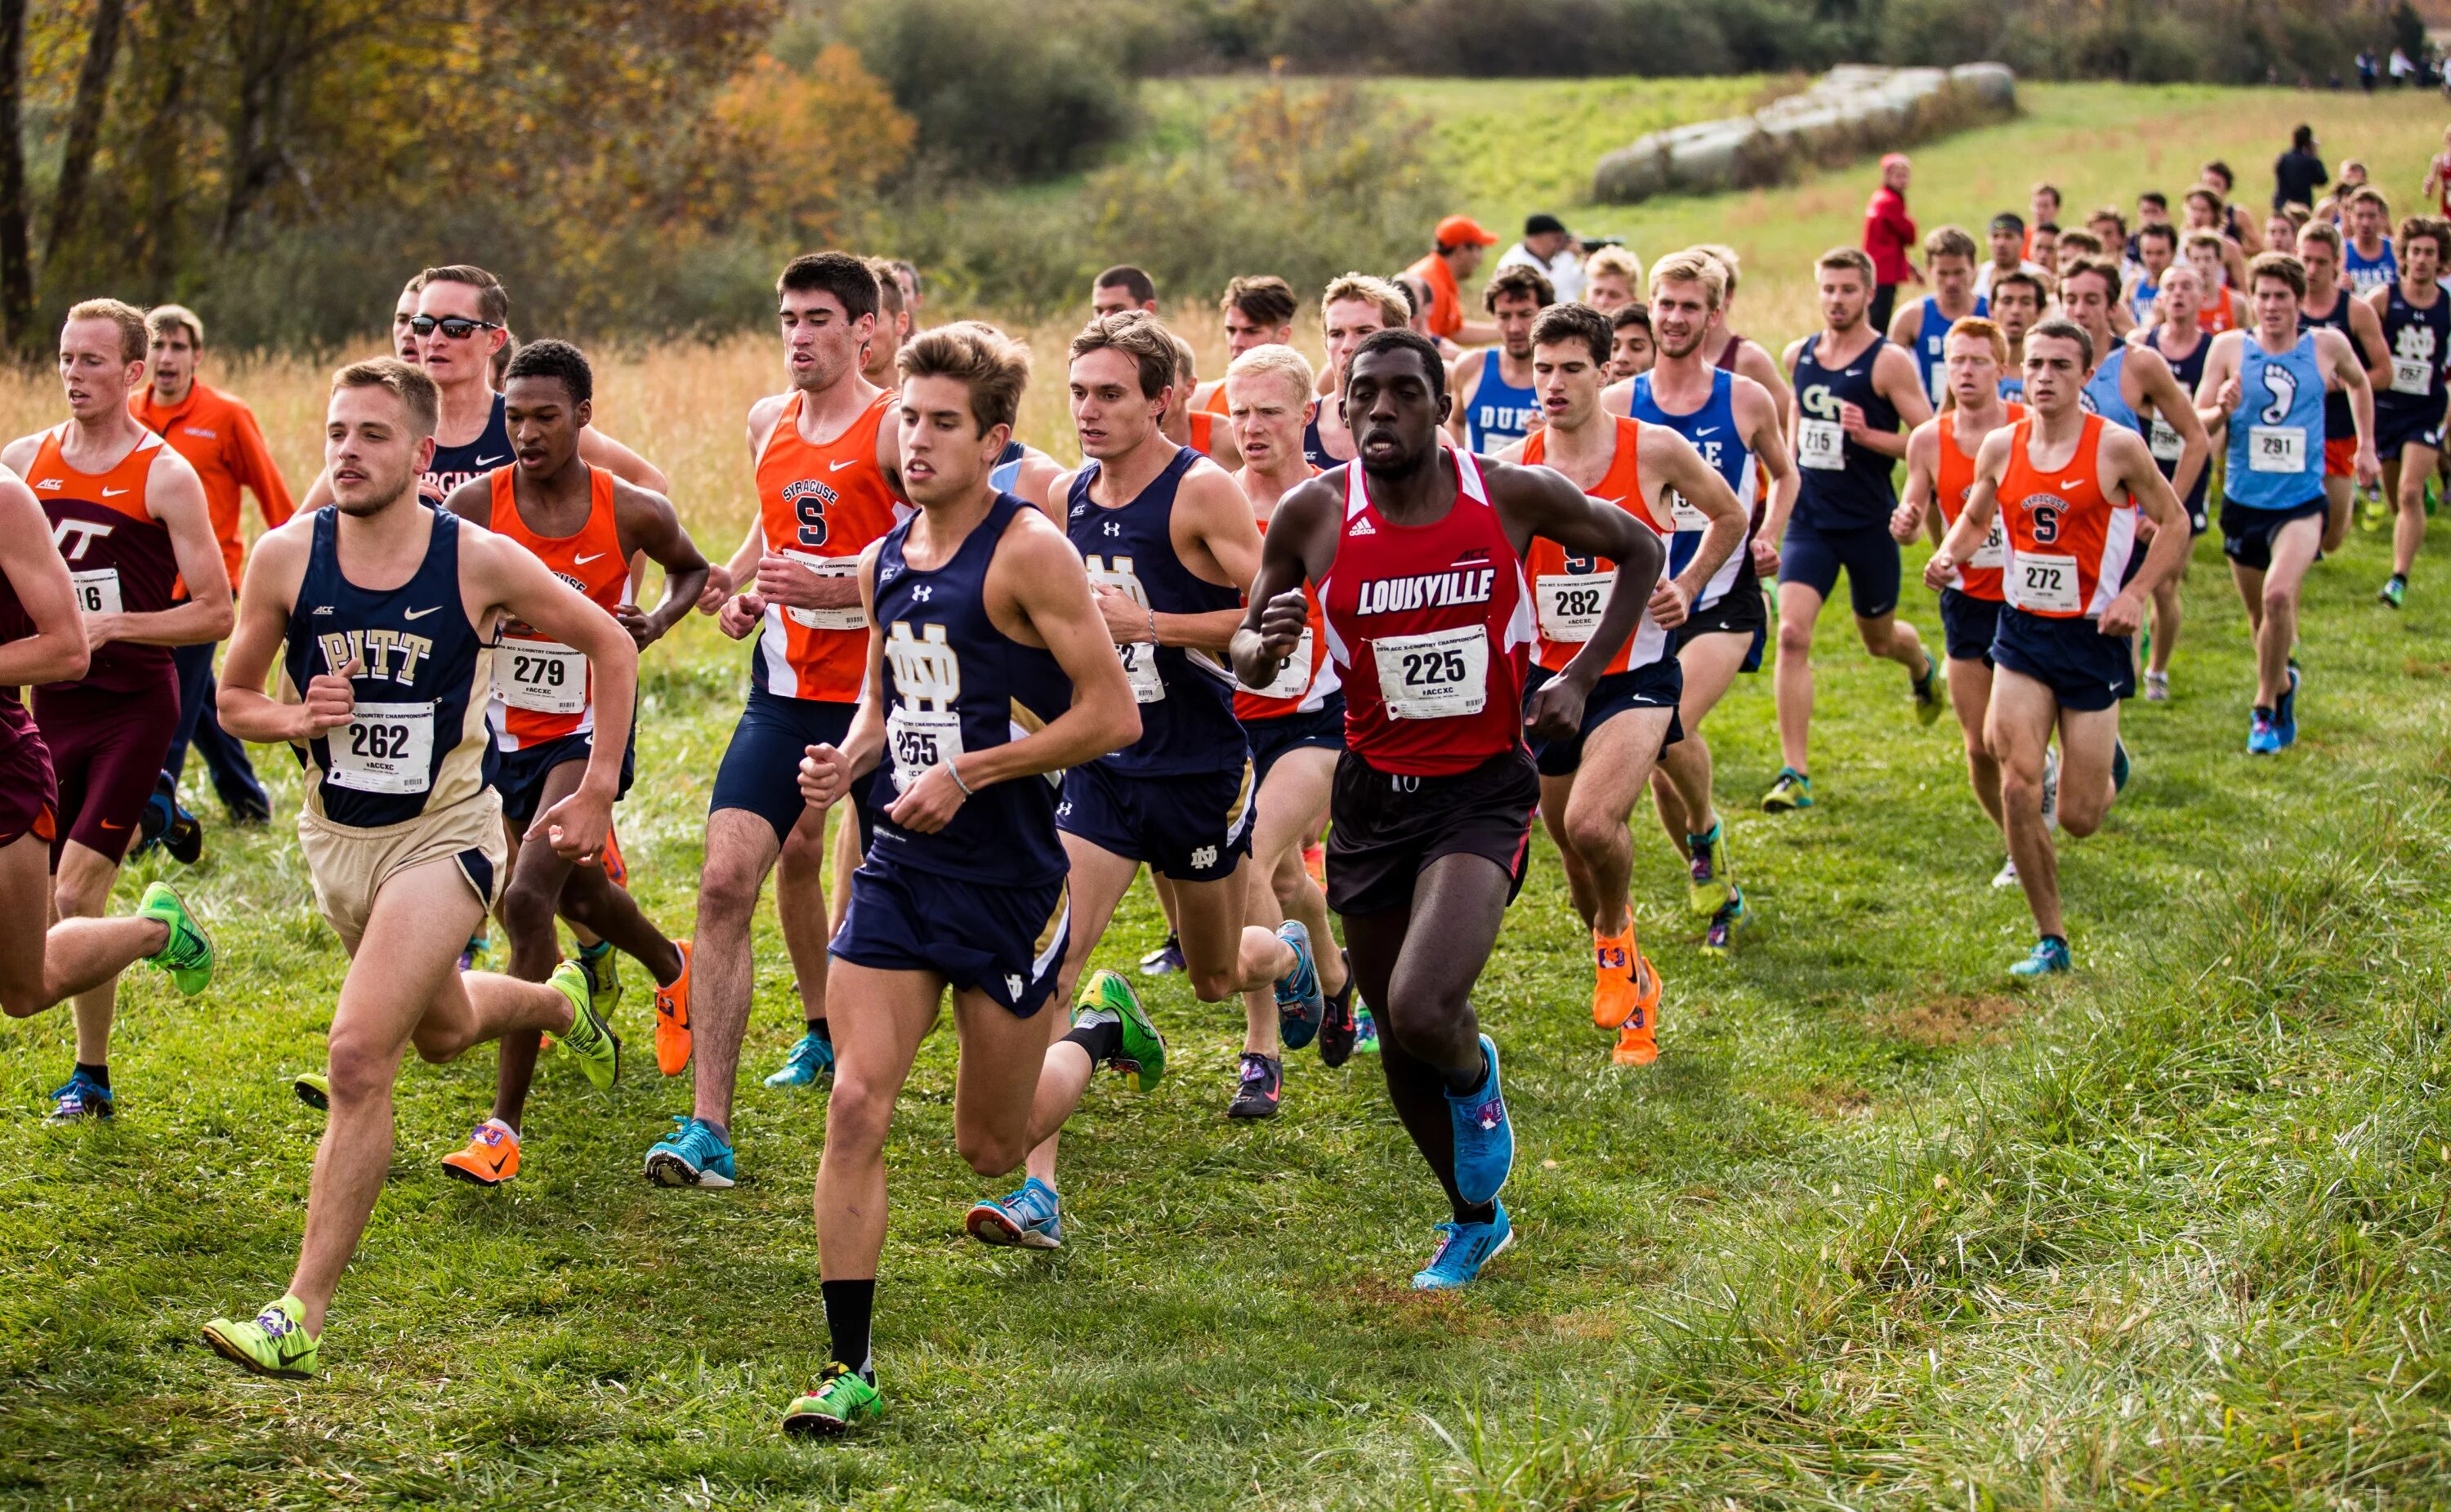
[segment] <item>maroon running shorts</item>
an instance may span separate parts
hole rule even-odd
[[[49,754],[29,712],[13,698],[0,698],[0,849],[30,834],[48,844],[54,844],[56,835],[57,787]]]
[[[53,840],[53,866],[67,841],[72,840],[117,863],[137,835],[145,808],[151,797],[177,724],[179,706],[175,669],[166,664],[157,687],[131,693],[71,686],[36,689],[32,713],[58,776],[59,835]]]

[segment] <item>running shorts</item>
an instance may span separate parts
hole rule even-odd
[[[382,887],[393,876],[410,868],[440,859],[453,861],[484,910],[492,907],[507,857],[500,794],[487,787],[471,798],[394,825],[367,828],[334,824],[302,809],[297,827],[319,908],[354,957]]]
[[[716,772],[709,812],[735,809],[754,813],[771,824],[780,847],[807,810],[798,786],[798,767],[808,745],[840,745],[847,737],[857,703],[787,697],[753,687]],[[854,784],[855,808],[861,816],[864,842],[871,825],[864,784]]]
[[[2248,507],[2226,499],[2222,510],[2223,551],[2229,560],[2249,570],[2263,571],[2270,567],[2272,543],[2283,527],[2298,520],[2311,518],[2321,520],[2327,514],[2328,501],[2320,494],[2313,500],[2292,506],[2271,509]]]
[[[1587,697],[1579,728],[1574,736],[1560,740],[1530,740],[1539,774],[1543,776],[1572,776],[1581,766],[1584,744],[1595,731],[1616,716],[1637,709],[1664,709],[1670,714],[1661,750],[1684,738],[1679,711],[1682,688],[1682,667],[1673,656],[1655,662],[1599,677]],[[1536,664],[1530,668],[1523,697],[1527,716],[1533,697],[1558,674]]]
[[[2002,604],[1991,656],[1998,668],[2034,679],[2049,687],[2062,709],[2089,712],[2111,708],[2134,694],[2135,675],[2130,637],[2103,635],[2095,619],[2085,618],[2061,619],[2039,616]]]
[[[1350,751],[1340,758],[1330,799],[1331,825],[1326,847],[1326,891],[1329,907],[1341,914],[1368,914],[1409,907],[1420,873],[1436,859],[1457,854],[1484,856],[1508,875],[1510,903],[1522,885],[1528,857],[1532,816],[1539,798],[1538,773],[1529,750],[1520,746],[1499,754],[1467,772],[1443,776],[1410,776],[1382,772]]]
[[[1996,636],[1998,615],[2004,606],[2002,600],[1977,598],[1956,588],[1946,588],[1939,594],[1939,606],[1947,658],[1951,660],[1968,661],[1980,660],[1987,668],[1992,665],[1991,648]]]
[[[1302,749],[1319,749],[1342,753],[1345,748],[1344,727],[1345,706],[1342,691],[1327,696],[1319,711],[1245,721],[1243,727],[1250,748],[1256,791],[1265,789],[1268,775],[1276,761],[1289,752]]]
[[[1694,611],[1671,635],[1677,653],[1702,636],[1716,634],[1749,635],[1750,644],[1738,670],[1750,674],[1759,670],[1766,646],[1768,616],[1758,577],[1749,562],[1713,606]],[[1749,542],[1736,548],[1750,555]]]
[[[1821,530],[1792,520],[1782,547],[1778,581],[1802,583],[1813,588],[1825,601],[1831,597],[1842,569],[1848,578],[1852,610],[1858,619],[1875,619],[1896,610],[1902,573],[1899,546],[1885,525],[1845,530]]]
[[[31,710],[58,778],[57,835],[52,843],[54,869],[67,841],[72,840],[117,863],[138,833],[180,717],[175,666],[166,660],[159,682],[139,693],[71,687],[36,688]]]
[[[505,820],[523,829],[534,820],[539,810],[547,778],[555,769],[572,762],[584,763],[593,756],[594,732],[582,732],[564,736],[515,751],[499,753],[494,786],[501,794]],[[635,736],[623,752],[617,800],[626,796],[634,782],[636,751]]]
[[[1065,877],[1025,886],[994,885],[935,874],[871,857],[853,874],[849,909],[828,950],[845,962],[880,971],[930,972],[944,977],[956,991],[979,991],[1020,1018],[1034,1016],[1053,992],[1069,938],[1069,895]]]
[[[29,714],[21,703],[12,698],[0,701],[0,849],[30,834],[52,849],[55,866],[58,795],[54,770],[47,747]]]
[[[1112,854],[1140,861],[1174,881],[1207,882],[1229,877],[1251,848],[1256,780],[1248,756],[1242,766],[1223,772],[1149,776],[1120,775],[1099,759],[1068,770],[1057,809],[1057,828]]]

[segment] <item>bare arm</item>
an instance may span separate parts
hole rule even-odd
[[[1010,595],[1010,603],[1071,680],[1074,697],[1069,709],[1023,739],[963,756],[958,773],[973,791],[987,784],[1064,770],[1127,747],[1141,736],[1141,719],[1126,671],[1114,652],[1090,595],[1081,558],[1053,525],[1020,515],[1007,532],[990,569],[990,596]]]
[[[581,651],[589,664],[596,736],[578,789],[537,817],[526,837],[546,839],[562,857],[583,864],[593,861],[601,849],[618,792],[621,758],[629,740],[636,698],[637,651],[629,634],[605,611],[553,575],[530,551],[503,538],[473,532],[461,535],[461,577],[467,595],[511,615],[547,638]]]
[[[1694,555],[1682,572],[1661,580],[1650,599],[1651,618],[1665,630],[1676,627],[1689,616],[1693,602],[1728,558],[1742,542],[1749,522],[1746,510],[1719,472],[1706,461],[1690,442],[1667,426],[1645,425],[1640,433],[1640,473],[1646,481],[1656,480],[1662,496],[1669,489],[1706,517],[1707,523]]]
[[[1787,370],[1772,359],[1765,348],[1748,339],[1738,342],[1735,366],[1735,372],[1759,383],[1771,399],[1778,416],[1780,424],[1784,426],[1794,406],[1794,397],[1788,385]],[[1794,351],[1792,347],[1787,358],[1788,368],[1792,369]]]
[[[1661,540],[1622,507],[1587,497],[1567,479],[1546,468],[1503,468],[1493,475],[1490,489],[1520,554],[1534,535],[1554,541],[1570,555],[1604,558],[1616,563],[1616,583],[1591,639],[1535,697],[1526,719],[1527,728],[1542,738],[1561,738],[1578,726],[1586,695],[1647,612],[1667,557]]]
[[[1487,359],[1486,350],[1478,349],[1465,352],[1448,376],[1447,389],[1456,399],[1444,427],[1450,437],[1460,445],[1466,443],[1468,439],[1466,397]]]
[[[1304,585],[1323,578],[1331,560],[1342,501],[1334,488],[1314,479],[1298,485],[1281,499],[1272,513],[1262,545],[1260,567],[1247,595],[1245,615],[1230,642],[1230,657],[1238,680],[1252,690],[1268,687],[1296,649],[1307,618]]]
[[[2360,484],[2372,484],[2380,480],[2380,461],[2374,454],[2374,398],[2367,373],[2349,337],[2336,331],[2318,331],[2318,351],[2324,354],[2340,390],[2348,394],[2357,441],[2354,469]]]
[[[245,591],[240,597],[236,627],[228,644],[219,682],[216,712],[225,729],[243,739],[259,743],[299,742],[322,731],[308,727],[305,704],[277,702],[263,690],[287,632],[287,625],[311,543],[311,514],[260,538],[245,560]],[[342,720],[346,719],[348,684],[337,677]]]
[[[613,473],[615,477],[637,487],[659,494],[669,494],[671,484],[667,477],[632,449],[590,424],[580,430],[578,451],[581,460],[592,465]]]
[[[190,465],[166,447],[149,473],[146,501],[149,513],[167,529],[180,577],[188,596],[187,601],[162,611],[87,616],[87,629],[91,645],[116,641],[167,646],[210,643],[227,637],[233,624],[232,598],[225,566],[211,524],[202,483]]]
[[[2186,498],[2209,462],[2210,445],[2206,428],[2191,400],[2159,353],[2147,348],[2132,353],[2126,367],[2138,375],[2140,394],[2180,435],[2183,449],[2170,482],[2179,497]]]
[[[1911,430],[1932,417],[1932,410],[1911,356],[1896,346],[1884,346],[1875,357],[1874,387],[1898,412],[1903,429],[1882,430],[1865,425],[1861,410],[1852,405],[1841,405],[1850,440],[1873,452],[1892,459],[1903,458]]]
[[[1997,509],[1997,489],[2009,458],[2013,427],[2005,427],[1987,436],[1978,450],[1975,478],[1963,509],[1928,561],[1924,574],[1927,586],[1937,591],[1950,585],[1951,580],[1989,537]]]
[[[492,482],[489,476],[472,480],[454,489],[444,501],[444,508],[466,522],[490,529],[492,507]]]
[[[1181,482],[1169,526],[1178,557],[1203,580],[1246,592],[1259,569],[1262,540],[1250,508],[1231,478],[1213,465],[1195,465]],[[1159,644],[1225,653],[1246,612],[1243,607],[1189,614],[1155,613],[1115,588],[1101,586],[1095,590],[1102,619],[1114,645],[1153,639]]]
[[[2107,494],[2123,487],[2156,527],[2143,567],[2106,608],[2099,620],[2099,631],[2106,636],[2131,635],[2142,625],[2153,588],[2178,574],[2192,544],[2180,496],[2161,474],[2142,438],[2124,427],[2105,425],[2098,453],[2098,473]]]
[[[1771,578],[1778,568],[1779,543],[1800,490],[1800,480],[1785,440],[1782,415],[1775,393],[1740,377],[1735,387],[1735,413],[1738,425],[1745,427],[1745,442],[1770,484],[1761,525],[1755,533],[1752,548],[1756,575]]]
[[[1891,521],[1891,534],[1901,543],[1911,542],[1928,522],[1926,507],[1933,501],[1936,491],[1936,468],[1940,441],[1936,420],[1918,426],[1910,434],[1906,457],[1909,474]],[[1936,544],[1941,536],[1936,531],[1933,538]],[[1931,514],[1935,518],[1941,511],[1933,510]]]
[[[615,485],[615,511],[621,549],[626,559],[641,552],[665,571],[664,596],[655,610],[642,614],[636,603],[623,603],[614,616],[640,650],[653,643],[691,612],[704,590],[711,569],[664,494],[622,482]]]
[[[49,523],[33,492],[12,472],[0,476],[0,569],[32,626],[32,634],[0,644],[0,687],[12,688],[81,678],[89,667],[89,649],[68,568],[53,542]]]

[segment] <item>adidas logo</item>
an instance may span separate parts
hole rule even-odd
[[[1350,537],[1375,536],[1376,531],[1369,519],[1365,517],[1358,520],[1347,533]]]

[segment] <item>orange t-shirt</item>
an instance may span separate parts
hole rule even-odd
[[[1975,479],[1977,459],[1962,451],[1954,430],[1959,413],[1953,409],[1938,415],[1935,499],[1945,526],[1953,526],[1964,506]],[[1996,512],[1991,534],[1971,561],[1960,567],[1955,587],[1971,598],[1994,602],[2003,600],[2004,533]],[[2025,405],[2012,403],[2005,406],[2011,426],[2027,413]]]
[[[897,524],[903,507],[874,459],[881,427],[894,409],[896,395],[884,392],[839,435],[820,444],[802,439],[798,423],[803,395],[791,395],[760,454],[755,474],[764,547],[819,569],[821,576],[853,576],[860,554]],[[864,692],[869,643],[865,613],[855,601],[842,609],[804,610],[768,604],[753,673],[755,685],[780,697],[855,704]]]
[[[244,552],[240,508],[241,489],[253,490],[265,529],[277,528],[294,514],[294,502],[249,408],[235,397],[196,381],[179,404],[158,403],[149,385],[130,398],[130,413],[192,465],[203,482],[212,527],[221,547],[233,592],[241,585]]]
[[[1452,338],[1461,330],[1465,319],[1461,290],[1452,270],[1434,251],[1425,255],[1405,271],[1410,274],[1422,278],[1429,287],[1431,299],[1425,322],[1429,334],[1435,337]]]

